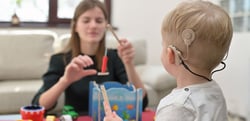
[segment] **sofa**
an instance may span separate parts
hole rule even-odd
[[[45,72],[48,67],[49,57],[54,52],[53,45],[57,38],[57,34],[51,31],[43,30],[2,30],[0,33],[0,96],[1,101],[0,106],[0,114],[12,114],[19,113],[20,107],[26,105],[30,105],[32,99],[34,95],[38,90],[42,84],[41,76]],[[63,102],[59,100],[58,109],[62,106]]]
[[[0,108],[0,114],[12,114],[19,113],[19,108],[25,105],[30,105],[32,99],[35,94],[42,85],[42,74],[47,70],[50,57],[53,53],[60,51],[65,45],[68,42],[69,34],[60,35],[50,30],[1,30],[0,33],[0,101],[1,99]],[[149,99],[149,103],[148,108],[155,109],[159,102],[161,98],[169,93],[176,85],[174,78],[170,75],[164,70],[163,66],[159,65],[150,65],[146,63],[147,55],[147,45],[145,40],[141,39],[136,39],[131,41],[136,50],[135,61],[136,69],[140,76],[146,88],[148,95]],[[61,95],[58,101],[58,103],[55,109],[50,112],[56,112],[61,111],[64,103],[64,95]],[[117,46],[117,42],[111,37],[107,37],[107,47],[111,48],[115,48]]]

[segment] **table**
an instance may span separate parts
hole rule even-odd
[[[15,121],[21,119],[21,118],[20,114],[14,114],[12,115],[0,115],[0,121]],[[142,121],[154,121],[155,112],[150,110],[146,110],[148,111],[144,111],[142,114]],[[89,116],[81,116],[77,118],[77,121],[92,121],[92,118]],[[59,119],[56,120],[59,121]],[[45,121],[45,119],[43,120]]]
[[[154,121],[155,112],[153,111],[144,111],[142,114],[142,121]],[[82,116],[78,117],[77,121],[92,121],[92,118],[89,116]]]

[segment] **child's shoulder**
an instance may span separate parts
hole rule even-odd
[[[193,109],[202,105],[205,105],[210,104],[206,102],[208,101],[212,101],[210,102],[211,104],[213,103],[217,103],[218,100],[223,101],[224,99],[224,97],[221,89],[218,84],[214,81],[213,81],[205,83],[190,85],[183,88],[177,89],[173,89],[171,93],[163,98],[160,102],[159,107],[164,107],[172,105],[176,105],[186,107]],[[212,100],[211,99],[212,97]]]
[[[184,105],[191,94],[191,91],[187,88],[183,88],[179,89],[173,89],[171,93],[166,96],[162,99],[161,100],[159,104],[158,108],[164,107],[172,105]]]

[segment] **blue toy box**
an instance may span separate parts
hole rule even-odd
[[[143,93],[142,89],[135,89],[134,85],[129,84],[125,85],[117,82],[106,82],[102,84],[105,86],[107,94],[112,111],[116,111],[117,114],[125,121],[141,121],[142,111],[142,97]],[[93,121],[103,121],[103,119],[105,115],[103,107],[103,98],[101,90],[99,85],[94,81],[91,81],[89,87],[90,85],[89,104],[89,115],[92,117]]]

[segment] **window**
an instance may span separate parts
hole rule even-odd
[[[248,0],[220,0],[220,4],[230,15],[232,19],[234,30],[236,32],[245,32],[250,31],[250,1]]]
[[[0,11],[2,11],[2,13],[0,15],[0,21],[5,22],[9,22],[11,21],[11,17],[15,14],[17,14],[22,22],[30,22],[28,21],[35,22],[47,22],[48,10],[49,10],[48,1],[50,0],[22,0],[24,1],[18,0],[1,0],[0,3]]]
[[[81,0],[50,0],[50,9],[51,7],[49,14],[50,12],[50,21],[49,19],[50,23],[48,24],[52,25],[61,24],[65,24],[66,22],[66,24],[70,23],[70,18],[72,17],[74,10],[76,6]],[[109,15],[111,15],[111,0],[100,0],[106,3],[104,4],[106,4]],[[66,11],[66,15],[65,13]]]
[[[5,11],[1,13],[0,14],[0,26],[6,26],[15,25],[15,21],[17,23],[16,26],[35,26],[39,25],[44,26],[69,26],[70,24],[70,20],[72,17],[74,10],[76,6],[81,0],[1,0],[0,3],[0,11]],[[106,4],[109,14],[110,16],[111,6],[111,0],[101,0]],[[15,19],[17,15],[18,19]],[[18,24],[20,20],[21,24]]]

